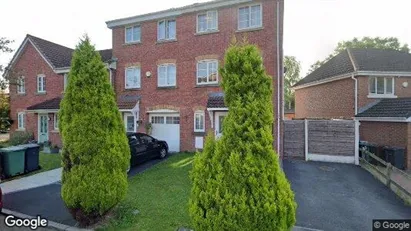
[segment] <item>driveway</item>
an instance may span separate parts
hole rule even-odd
[[[292,186],[298,206],[297,213],[297,226],[307,227],[313,229],[343,231],[372,230],[372,219],[411,219],[411,207],[406,206],[402,200],[365,170],[358,166],[342,164],[283,160],[283,164],[284,170]]]
[[[55,183],[49,185],[8,194],[3,195],[4,208],[21,213],[33,216],[39,215],[52,221],[75,227],[76,222],[68,212],[61,198],[61,183]],[[164,160],[154,159],[131,169],[128,176],[131,177],[146,170]]]

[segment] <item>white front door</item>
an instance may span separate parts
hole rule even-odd
[[[215,124],[215,136],[216,138],[220,138],[222,136],[223,128],[223,122],[225,117],[227,116],[228,112],[215,112],[215,120],[214,118]]]
[[[152,129],[151,136],[157,139],[166,141],[169,147],[170,152],[180,152],[180,114],[150,114],[150,121],[152,125]]]
[[[38,125],[38,143],[43,143],[48,141],[49,140],[48,127],[48,115],[46,114],[39,114]]]

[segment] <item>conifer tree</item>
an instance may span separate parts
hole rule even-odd
[[[63,146],[62,158],[63,165],[62,188],[61,194],[66,205],[75,219],[79,221],[81,225],[85,226],[95,223],[120,201],[125,197],[128,185],[126,172],[130,159],[130,152],[124,126],[123,126],[120,113],[116,104],[114,92],[108,80],[108,72],[99,54],[91,44],[89,39],[86,35],[76,47],[73,57],[68,79],[69,83],[61,103],[59,115],[60,122],[59,127],[62,138]]]
[[[278,230],[290,230],[295,224],[296,203],[289,183],[279,164],[278,156],[273,149],[273,101],[272,78],[266,74],[262,61],[261,53],[255,46],[246,44],[231,45],[226,52],[224,66],[220,71],[222,78],[222,85],[225,95],[225,103],[229,110],[228,116],[224,119],[223,136],[215,142],[212,136],[207,137],[206,144],[203,152],[196,155],[191,177],[193,183],[189,206],[190,214],[195,230],[234,230],[238,231],[261,230],[273,231]]]

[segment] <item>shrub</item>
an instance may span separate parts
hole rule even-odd
[[[63,175],[62,180],[62,197],[74,218],[79,221],[82,226],[90,225],[98,221],[121,200],[125,197],[128,185],[126,172],[130,159],[130,152],[124,126],[122,122],[120,113],[116,104],[114,92],[112,87],[108,80],[108,72],[100,56],[90,42],[89,38],[85,37],[77,46],[73,56],[71,68],[69,75],[69,83],[60,107],[60,130],[64,148],[62,152]]]
[[[26,144],[30,141],[34,139],[33,133],[32,132],[22,131],[14,131],[10,136],[10,137],[9,141],[10,145],[14,146],[15,145]]]
[[[294,226],[296,205],[291,187],[279,165],[278,157],[273,148],[273,101],[272,78],[266,74],[260,52],[254,45],[232,45],[227,51],[225,57],[225,65],[220,71],[222,78],[222,86],[225,93],[225,103],[230,110],[224,121],[223,136],[216,142],[208,135],[203,153],[196,155],[191,177],[193,183],[189,206],[190,214],[195,230],[270,230],[289,230]]]

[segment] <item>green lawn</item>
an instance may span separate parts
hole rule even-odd
[[[61,155],[59,154],[48,154],[41,152],[40,151],[39,159],[39,163],[41,167],[42,168],[38,171],[36,171],[36,173],[50,170],[58,168],[62,167],[61,166]]]
[[[191,183],[189,177],[189,171],[191,170],[194,154],[190,153],[181,153],[173,156],[165,161],[142,173],[137,175],[129,180],[129,186],[128,193],[125,200],[114,210],[114,217],[100,230],[129,230],[150,231],[154,230],[171,231],[175,231],[179,227],[190,227],[190,221],[188,211],[188,200],[191,188]],[[136,210],[140,211],[136,216],[132,213]]]

